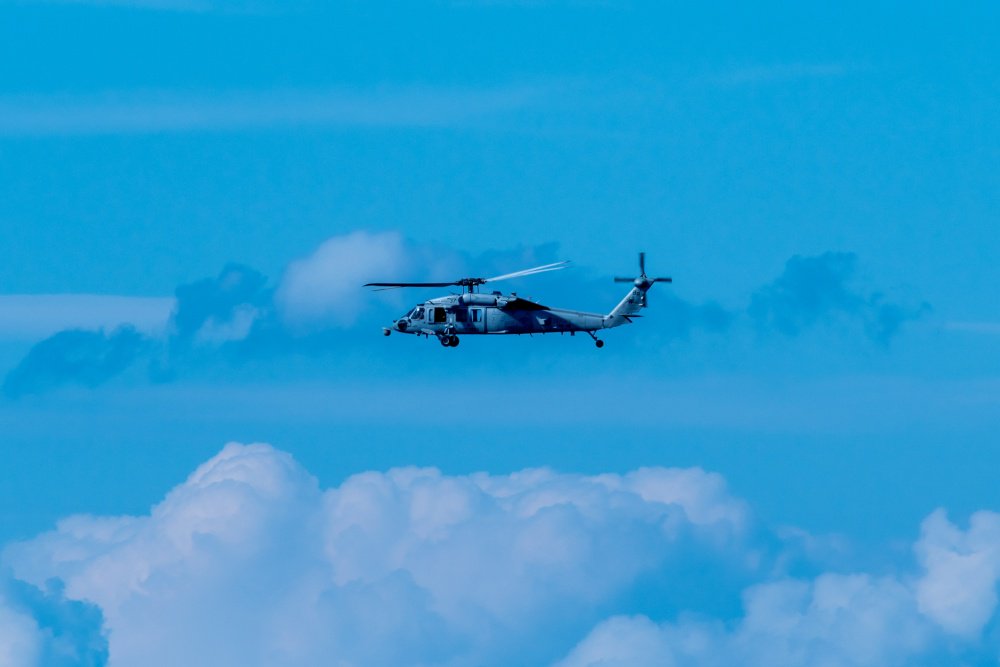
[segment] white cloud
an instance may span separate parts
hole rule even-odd
[[[29,615],[10,608],[4,603],[7,602],[0,597],[0,665],[8,665],[12,667],[27,667],[38,664],[41,655],[42,635],[41,631],[34,619]]]
[[[688,665],[704,666],[753,665],[772,667],[815,665],[830,667],[902,665],[924,648],[933,635],[927,622],[921,618],[906,587],[895,579],[856,575],[825,574],[810,582],[788,580],[751,587],[745,594],[745,616],[731,629],[721,622],[690,619],[659,625],[644,617],[615,617],[599,625],[557,667],[625,667]]]
[[[67,329],[110,329],[127,324],[144,333],[155,334],[164,332],[175,300],[169,297],[134,297],[114,295],[79,294],[13,294],[0,296],[0,339],[36,340]]]
[[[805,665],[848,667],[903,665],[932,650],[959,655],[966,651],[996,656],[995,638],[982,637],[982,631],[997,611],[997,583],[1000,578],[1000,514],[980,511],[971,517],[968,531],[959,530],[939,509],[923,522],[921,537],[914,546],[921,571],[886,575],[825,573],[809,581],[783,580],[755,585],[744,592],[744,616],[732,624],[689,617],[659,624],[643,616],[615,617],[598,624],[557,667],[721,666],[738,664],[774,667]]]
[[[560,667],[763,666],[884,667],[997,654],[996,637],[981,631],[995,615],[1000,552],[1000,515],[983,511],[972,516],[967,531],[954,526],[941,511],[929,516],[914,547],[916,561],[872,572],[821,572],[809,578],[791,578],[781,572],[786,555],[761,545],[781,541],[773,533],[761,541],[744,502],[729,495],[721,477],[698,469],[643,469],[624,474],[572,475],[539,468],[506,475],[447,475],[428,467],[361,473],[326,491],[290,455],[267,446],[229,444],[143,516],[66,518],[53,531],[7,547],[3,557],[19,578],[39,586],[55,577],[64,582],[66,597],[96,604],[104,614],[112,666],[205,665],[462,665],[556,664]],[[696,597],[682,597],[667,583],[696,576],[712,588],[743,587],[743,613],[736,618],[704,616]],[[30,614],[0,605],[0,656],[29,656],[38,649],[38,626]],[[637,613],[652,598],[658,601],[659,619]]]
[[[944,512],[939,510],[928,517],[923,523],[921,537],[915,548],[926,573],[917,585],[917,598],[921,610],[950,632],[972,638],[978,635],[993,615],[997,605],[997,583],[1000,578],[1000,515],[992,512],[978,512],[972,515],[968,531],[963,532],[948,520]]]
[[[679,552],[697,551],[703,559],[742,539],[747,527],[743,504],[727,495],[719,477],[699,470],[648,469],[625,475],[577,476],[536,469],[510,475],[447,476],[433,469],[408,468],[356,475],[326,492],[288,455],[264,445],[230,445],[194,473],[145,516],[108,518],[77,516],[61,521],[56,530],[7,549],[5,556],[21,578],[38,583],[56,575],[65,581],[67,596],[93,601],[103,610],[109,632],[112,665],[506,664],[519,658],[542,663],[562,653],[645,573],[654,572]]]
[[[275,302],[282,319],[294,330],[305,331],[330,327],[347,327],[355,323],[364,311],[379,299],[391,299],[401,308],[403,292],[372,292],[362,286],[369,282],[412,281],[454,279],[458,263],[452,251],[437,251],[429,246],[410,243],[399,232],[377,232],[358,231],[345,235],[333,237],[323,243],[310,255],[290,263],[275,293]]]
[[[216,345],[231,341],[239,341],[247,338],[254,324],[261,315],[260,309],[247,304],[243,304],[234,308],[229,318],[221,320],[214,317],[209,317],[194,334],[194,341],[200,344]]]
[[[4,667],[100,667],[106,663],[106,640],[102,633],[100,612],[90,605],[66,600],[58,584],[46,585],[45,589],[34,587],[11,577],[5,571],[0,573],[0,664]]]

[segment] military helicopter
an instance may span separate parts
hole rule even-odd
[[[648,278],[645,271],[645,252],[639,252],[640,275],[634,278],[616,277],[615,282],[633,283],[633,288],[608,315],[549,307],[513,293],[506,295],[498,291],[483,294],[478,289],[485,284],[568,268],[569,262],[563,261],[487,278],[463,278],[450,282],[377,282],[364,285],[382,290],[402,288],[459,286],[465,288],[463,293],[434,298],[417,305],[405,315],[394,321],[391,327],[383,327],[383,334],[388,337],[393,331],[427,337],[435,336],[444,347],[458,347],[460,335],[507,334],[587,333],[599,349],[605,345],[595,332],[631,323],[641,309],[647,306],[647,292],[655,282],[673,282],[669,277]]]

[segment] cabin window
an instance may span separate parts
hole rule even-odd
[[[439,307],[435,307],[437,308],[433,308],[433,323],[446,323],[446,309]]]
[[[424,317],[424,307],[416,307],[412,312],[410,316],[410,320],[422,320]]]
[[[477,309],[471,309],[471,322],[480,322],[482,319],[482,309],[475,308]]]
[[[458,323],[464,323],[468,321],[468,310],[464,308],[459,308],[455,310],[455,321]]]

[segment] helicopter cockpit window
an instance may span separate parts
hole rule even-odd
[[[424,307],[416,307],[411,313],[409,317],[412,320],[422,320],[424,317]]]

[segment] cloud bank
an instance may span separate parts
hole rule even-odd
[[[0,296],[0,340],[14,340],[35,341],[69,329],[97,330],[103,328],[112,329],[125,325],[129,325],[149,335],[161,335],[169,319],[174,303],[170,298],[85,294],[12,294]]]
[[[144,365],[149,378],[163,382],[196,368],[224,364],[239,366],[249,361],[294,356],[314,357],[372,343],[360,333],[375,331],[403,311],[413,296],[400,291],[372,292],[361,287],[366,281],[399,279],[442,281],[469,274],[490,275],[560,259],[557,244],[468,256],[451,249],[414,242],[395,232],[358,231],[328,239],[309,255],[291,262],[275,282],[245,264],[230,263],[217,275],[177,287],[174,308],[162,334],[138,333],[139,329],[127,324],[113,330],[65,330],[38,343],[6,377],[3,390],[11,397],[43,392],[66,383],[94,387],[137,365]],[[926,308],[906,306],[857,284],[855,254],[827,253],[813,257],[792,257],[776,280],[756,290],[747,308],[727,308],[714,301],[694,303],[663,289],[650,296],[657,324],[643,329],[645,343],[663,346],[704,334],[733,335],[753,329],[767,336],[797,337],[824,327],[841,331],[846,336],[863,337],[886,347],[906,323],[919,317]],[[546,276],[546,303],[570,305],[583,294],[601,299],[608,309],[621,297],[621,287],[602,277]]]
[[[74,329],[60,332],[35,345],[21,362],[4,378],[3,389],[8,396],[15,397],[31,393],[39,393],[69,382],[76,383],[89,387],[95,387],[129,368],[147,346],[147,339],[130,326],[123,326],[111,332],[78,330]]]
[[[265,445],[230,445],[199,468],[144,517],[70,517],[52,532],[8,548],[4,556],[20,577],[32,582],[61,578],[70,597],[98,604],[105,616],[113,665],[305,665],[508,664],[527,661],[541,664],[555,658],[634,586],[639,578],[695,552],[701,554],[700,568],[752,570],[752,552],[731,546],[747,540],[748,518],[744,504],[728,495],[720,477],[697,470],[648,469],[622,475],[587,477],[534,469],[511,475],[446,476],[434,469],[409,468],[355,475],[338,487],[325,490],[287,454]],[[727,551],[740,557],[727,563]]]
[[[839,555],[819,539],[812,548],[827,565],[790,571],[789,563],[803,556],[795,541],[757,525],[747,504],[729,494],[720,476],[697,469],[641,469],[626,474],[572,475],[539,468],[506,475],[446,475],[434,469],[403,468],[355,475],[326,490],[288,454],[266,445],[229,444],[143,516],[66,518],[53,531],[5,548],[3,559],[25,586],[62,581],[58,604],[75,610],[54,626],[77,626],[103,618],[111,665],[477,665],[550,664],[562,667],[632,665],[847,665],[977,664],[1000,651],[993,627],[1000,565],[1000,513],[978,512],[963,531],[938,510],[924,521],[910,558],[884,564],[872,572],[829,568]],[[2,649],[22,658],[5,664],[34,665],[40,615],[11,610],[1,605]],[[104,634],[57,631],[70,653],[90,650],[91,664],[101,664]],[[730,588],[737,601],[732,613],[705,598]]]

